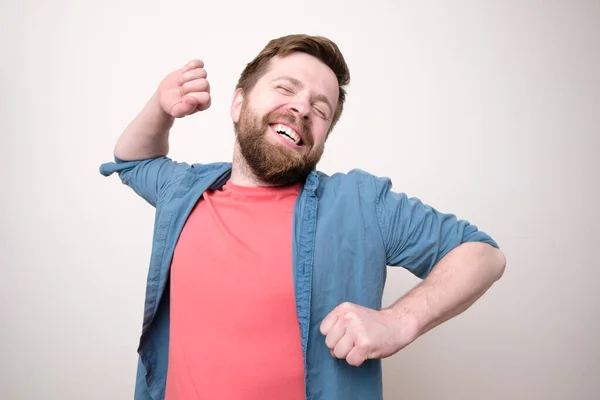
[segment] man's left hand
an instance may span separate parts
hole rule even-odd
[[[398,316],[397,310],[387,309],[379,311],[364,307],[351,303],[343,303],[337,307],[325,317],[320,326],[321,333],[326,337],[325,342],[333,357],[344,359],[352,366],[360,366],[365,360],[384,358],[394,354],[417,338],[417,325],[412,318]]]

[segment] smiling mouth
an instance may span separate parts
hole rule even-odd
[[[297,146],[302,146],[304,143],[300,136],[294,130],[287,126],[282,124],[271,124],[270,126],[281,136],[287,140],[291,143]]]

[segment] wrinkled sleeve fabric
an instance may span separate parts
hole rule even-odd
[[[385,248],[387,265],[392,266],[401,266],[420,278],[425,278],[436,264],[450,251],[461,244],[467,242],[482,242],[498,248],[498,244],[488,235],[480,230],[475,226],[464,220],[459,220],[455,215],[442,213],[423,203],[418,198],[410,198],[405,194],[392,191],[391,179],[385,178],[375,178],[376,198],[376,213]]]
[[[100,173],[105,176],[109,176],[116,172],[119,176],[123,184],[127,185],[150,204],[155,207],[162,201],[168,192],[180,179],[190,167],[190,164],[176,162],[166,157],[160,157],[151,159],[135,161],[129,161],[121,160],[115,157],[115,161],[102,164],[100,167]]]

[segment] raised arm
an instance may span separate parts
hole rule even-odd
[[[176,118],[181,118],[209,108],[211,103],[210,88],[203,62],[199,60],[192,60],[183,67],[167,75],[161,82],[158,88],[142,110],[130,123],[117,141],[114,150],[115,158],[126,161],[143,160],[167,155],[169,148],[169,132]]]

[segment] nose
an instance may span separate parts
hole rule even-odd
[[[303,119],[308,120],[311,108],[310,103],[306,99],[302,98],[297,98],[289,105],[289,109],[298,117]]]

